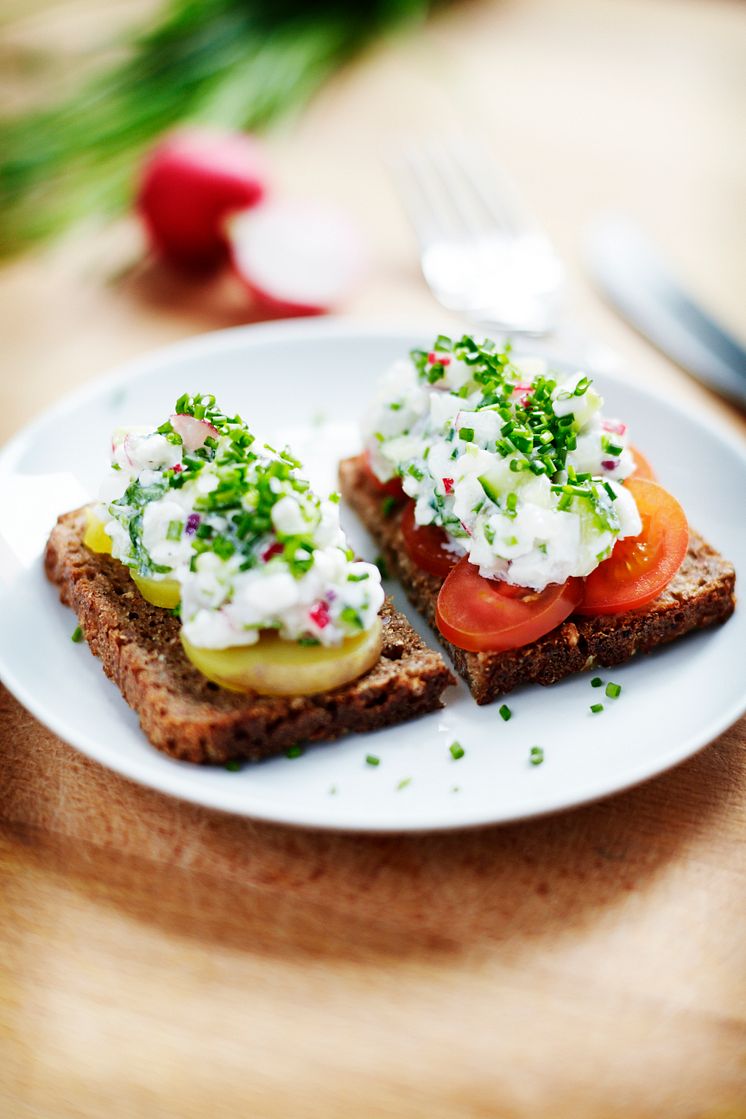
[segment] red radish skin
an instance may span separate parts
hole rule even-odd
[[[123,451],[128,464],[131,466],[133,465],[133,460],[130,454],[130,452],[132,445],[132,434],[125,435],[122,445]]]
[[[264,159],[256,141],[246,134],[195,129],[173,132],[153,149],[143,168],[137,204],[154,250],[171,263],[186,270],[201,271],[210,269],[227,260],[228,250],[224,230],[225,219],[230,213],[253,206],[265,196],[266,173]]]
[[[366,253],[357,229],[344,214],[330,206],[319,203],[285,200],[266,202],[251,210],[233,215],[226,224],[232,262],[236,275],[249,290],[259,306],[276,315],[294,316],[323,314],[345,302],[360,282],[365,271]]]
[[[189,453],[196,451],[203,446],[208,437],[217,438],[219,434],[218,430],[206,420],[197,418],[186,414],[171,414],[169,421],[174,431],[182,437],[184,449]]]

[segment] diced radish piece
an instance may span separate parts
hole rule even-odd
[[[617,466],[617,460],[611,459],[607,460],[602,460],[601,464],[602,468],[608,471],[613,471]]]
[[[520,403],[525,406],[533,389],[533,384],[519,384],[513,387],[513,396],[516,396],[520,398]]]
[[[169,418],[173,430],[182,437],[184,449],[190,453],[202,447],[208,437],[217,438],[219,434],[218,430],[206,420],[183,414],[172,414]]]
[[[309,612],[309,617],[314,624],[320,629],[325,628],[330,622],[329,610],[327,603],[322,600]]]
[[[625,434],[627,430],[627,424],[620,421],[616,421],[604,419],[601,426],[606,431],[621,435]]]
[[[151,430],[137,427],[129,430],[124,437],[122,444],[122,449],[127,463],[131,466],[135,466],[137,458],[136,449],[136,441],[141,441],[145,438],[149,437],[153,434]]]
[[[129,432],[124,438],[122,445],[123,454],[127,463],[131,466],[134,464],[132,456],[133,446],[133,440],[134,436]]]
[[[325,204],[294,201],[274,201],[236,215],[227,222],[226,228],[235,272],[261,305],[274,313],[292,315],[322,314],[342,303],[361,280],[365,267],[365,253],[358,231],[343,214]]]
[[[145,425],[133,425],[125,427],[123,426],[118,427],[113,431],[111,439],[111,451],[113,457],[120,446],[124,449],[125,442],[128,436],[143,435],[148,434],[152,432],[152,428]]]
[[[186,129],[172,133],[153,149],[143,168],[137,204],[155,250],[175,265],[190,269],[206,269],[227,259],[227,246],[223,226],[228,213],[255,205],[265,194],[266,171],[262,153],[255,140],[246,134],[197,129]]]
[[[454,485],[454,478],[444,478],[442,479],[444,490],[446,495],[452,494]]]
[[[284,547],[279,541],[275,541],[268,546],[262,554],[262,558],[264,562],[269,562],[269,560],[275,556],[283,553]]]

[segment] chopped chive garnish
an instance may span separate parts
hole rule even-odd
[[[543,763],[544,759],[544,752],[541,746],[532,746],[530,750],[530,765],[537,766]]]
[[[465,751],[458,741],[455,741],[450,745],[449,750],[451,755],[454,760],[459,760],[465,755]]]
[[[595,714],[602,712],[604,709],[604,705],[601,703],[596,703],[590,706],[590,711]]]
[[[225,769],[231,772],[236,772],[240,771],[242,767],[240,762],[236,759],[232,759],[225,763]]]
[[[450,789],[452,793],[458,793],[462,790],[460,786],[454,786]]]
[[[511,709],[504,703],[499,709],[499,714],[504,721],[509,721],[512,715]]]
[[[84,637],[83,632],[79,624],[74,630],[71,636],[71,640],[75,643],[79,643],[83,641]]]
[[[380,765],[380,759],[377,755],[368,754],[365,759],[367,764],[374,767]]]
[[[499,492],[493,483],[487,478],[480,475],[478,479],[487,497],[496,504],[499,502]]]
[[[381,507],[381,513],[384,518],[389,518],[395,510],[397,503],[396,498],[392,496],[387,496],[382,500]]]
[[[373,562],[379,571],[382,579],[388,579],[389,575],[388,566],[384,557],[380,554],[375,557]]]
[[[303,753],[303,748],[299,745],[295,745],[286,750],[286,757],[293,759],[300,757]]]
[[[475,433],[473,428],[469,427],[462,427],[459,431],[460,438],[464,441],[470,442],[474,441],[474,437]]]
[[[605,693],[607,697],[615,699],[619,696],[622,690],[621,685],[610,682],[606,685]]]
[[[403,789],[410,785],[412,781],[412,777],[405,777],[398,782],[396,787],[398,791]]]
[[[596,688],[602,686],[603,682],[602,678],[598,677],[593,677],[590,682],[592,687]]]
[[[336,795],[338,791],[336,784],[329,787],[329,795]]]

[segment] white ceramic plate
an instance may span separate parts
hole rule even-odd
[[[110,430],[120,424],[160,421],[183,391],[213,391],[228,410],[237,410],[272,444],[287,441],[304,461],[312,483],[333,490],[337,459],[359,448],[357,421],[381,371],[396,357],[429,339],[329,320],[249,327],[203,336],[153,354],[93,384],[56,407],[19,435],[0,456],[0,619],[0,677],[21,702],[58,735],[99,762],[143,784],[204,805],[259,818],[329,828],[393,831],[450,828],[513,820],[572,806],[628,787],[688,757],[730,725],[746,707],[746,679],[741,667],[746,640],[746,610],[742,609],[722,628],[693,635],[668,648],[600,675],[624,687],[616,702],[590,686],[590,673],[549,688],[524,688],[507,699],[514,717],[503,722],[495,705],[477,708],[463,683],[448,691],[445,709],[402,726],[309,749],[300,759],[280,758],[232,772],[172,761],[149,746],[134,715],[84,644],[69,641],[76,620],[44,578],[40,555],[56,515],[94,495],[106,461]],[[638,386],[598,375],[609,413],[627,418],[637,445],[652,457],[663,483],[679,496],[693,524],[742,571],[746,570],[746,536],[732,496],[746,492],[745,450],[698,417]],[[353,546],[372,559],[376,550],[348,510],[343,515]],[[397,601],[432,646],[436,640],[392,586]],[[528,753],[534,744],[544,748],[544,765],[532,767]],[[455,762],[448,749],[457,739],[466,755]],[[606,711],[594,717],[589,704],[603,699]],[[368,753],[381,758],[377,768],[365,763]]]

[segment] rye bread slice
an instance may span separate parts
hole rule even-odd
[[[424,572],[407,556],[400,525],[401,507],[386,512],[380,494],[373,488],[359,458],[350,458],[340,463],[340,482],[342,495],[374,537],[393,575],[400,581],[411,602],[423,614],[448,653],[457,672],[464,678],[478,704],[485,704],[523,684],[536,683],[548,686],[567,676],[599,666],[607,667],[625,662],[638,652],[646,653],[689,632],[726,621],[735,608],[735,573],[732,565],[725,560],[696,533],[691,531],[688,553],[677,575],[656,600],[642,610],[593,618],[572,616],[550,633],[522,648],[502,653],[471,653],[453,646],[440,634],[435,621],[437,596],[443,580]]]
[[[381,612],[383,627],[383,652],[377,664],[362,677],[333,691],[309,697],[271,697],[230,692],[209,681],[189,663],[180,645],[178,620],[169,612],[146,603],[135,587],[126,568],[112,557],[93,553],[83,545],[85,510],[76,510],[60,517],[48,540],[44,566],[48,577],[59,589],[61,601],[75,611],[86,641],[139,719],[143,730],[154,746],[171,756],[197,763],[219,763],[245,758],[254,761],[282,753],[299,742],[333,740],[351,732],[367,732],[419,716],[441,706],[442,691],[456,681],[438,652],[428,649],[388,599]]]

